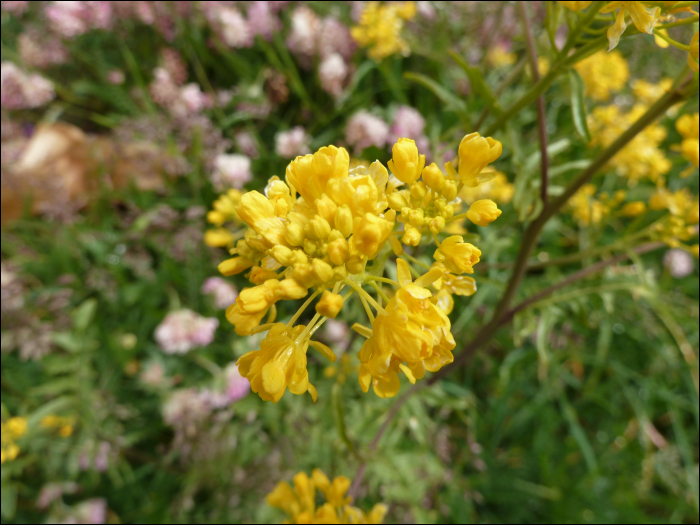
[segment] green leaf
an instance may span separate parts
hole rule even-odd
[[[429,89],[433,94],[445,104],[445,110],[457,113],[461,120],[468,122],[466,106],[465,102],[460,99],[451,92],[427,76],[417,73],[409,72],[405,72],[403,76],[404,78],[418,83]]]
[[[3,483],[1,487],[1,495],[0,499],[1,505],[1,514],[4,519],[10,520],[14,518],[16,510],[17,497],[18,493],[16,485],[9,483]]]
[[[51,337],[54,344],[67,351],[72,353],[76,353],[80,351],[83,347],[82,341],[75,335],[71,333],[53,333]]]
[[[482,99],[484,105],[492,110],[495,115],[500,115],[503,111],[498,104],[498,102],[488,86],[480,70],[469,65],[460,55],[453,51],[447,51],[452,59],[464,70],[468,77],[472,88],[475,94]]]
[[[571,101],[571,105],[573,121],[576,131],[587,144],[591,139],[587,124],[587,112],[584,98],[585,88],[583,81],[578,73],[575,69],[570,69],[569,74]]]
[[[74,312],[73,316],[75,329],[80,332],[85,331],[94,319],[97,308],[97,300],[93,299],[89,299],[81,304]]]

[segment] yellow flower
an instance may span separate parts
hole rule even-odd
[[[392,149],[392,159],[388,163],[388,167],[399,180],[405,183],[413,183],[420,177],[425,165],[425,155],[419,155],[417,147],[414,140],[406,138],[401,138],[394,145]]]
[[[458,171],[460,179],[466,186],[473,187],[477,186],[480,182],[479,175],[487,165],[495,161],[502,154],[502,144],[498,141],[490,137],[482,138],[478,132],[474,132],[464,137],[460,143],[459,150],[459,164]]]
[[[558,3],[566,7],[572,11],[580,11],[587,8],[593,1],[558,1]]]
[[[358,508],[350,506],[351,498],[345,496],[351,484],[351,480],[343,476],[337,477],[331,482],[321,470],[315,468],[310,479],[303,471],[293,477],[294,489],[286,482],[280,482],[267,497],[267,501],[270,506],[283,510],[289,517],[289,523],[322,524],[381,524],[388,509],[385,505],[379,504],[375,505],[371,512],[367,514]],[[316,490],[322,492],[327,501],[317,509],[315,503]]]
[[[26,433],[28,425],[26,418],[18,417],[13,417],[6,422],[6,427],[10,434],[13,439],[18,439],[22,437]]]
[[[250,335],[251,331],[258,326],[270,307],[278,301],[282,300],[301,299],[307,295],[308,290],[302,286],[294,279],[285,279],[281,281],[274,279],[269,279],[262,284],[252,288],[246,288],[236,297],[236,302],[227,309],[226,314],[227,319],[233,324],[238,335]]]
[[[207,246],[214,247],[227,247],[232,245],[235,239],[233,234],[228,230],[224,228],[216,228],[218,229],[207,230],[204,235],[204,241]]]
[[[687,61],[690,68],[696,73],[700,71],[699,58],[699,48],[700,50],[699,41],[700,37],[697,31],[692,38],[690,44],[690,48]]]
[[[326,189],[329,181],[333,179],[339,179],[347,176],[349,168],[349,155],[345,149],[332,146],[328,146],[319,149],[316,153],[298,157],[288,165],[286,172],[287,180],[291,187],[303,197],[307,204],[311,205],[316,199],[320,199],[323,193],[327,193]]]
[[[627,217],[635,217],[642,214],[646,211],[646,206],[644,202],[639,201],[629,202],[621,209],[621,214]]]
[[[443,276],[432,284],[438,290],[446,289],[451,295],[469,296],[473,295],[477,290],[475,279],[469,276],[463,275],[456,275],[444,269]],[[444,268],[444,264],[435,262],[432,267],[440,267]]]
[[[691,253],[697,258],[699,258],[700,254],[700,248],[698,244],[694,244],[690,249],[690,253]]]
[[[374,60],[379,61],[388,56],[399,53],[407,55],[410,50],[407,42],[401,38],[401,32],[405,21],[415,17],[416,9],[414,2],[396,3],[381,5],[377,2],[368,2],[360,16],[359,25],[351,28],[351,34],[353,38],[360,46],[369,48],[368,55]]]
[[[467,213],[467,218],[473,223],[483,227],[487,226],[498,218],[502,213],[502,211],[498,209],[496,203],[489,199],[485,199],[474,202]]]
[[[625,86],[629,78],[629,70],[627,62],[618,51],[608,53],[604,51],[599,51],[577,63],[574,67],[580,75],[584,82],[586,94],[594,100],[603,102],[609,100],[612,93],[616,93]]]
[[[235,275],[244,271],[253,266],[254,262],[244,257],[234,257],[236,258],[229,259],[219,264],[218,268],[219,272],[225,276]]]
[[[514,193],[514,186],[508,182],[507,177],[502,172],[494,171],[494,177],[490,180],[481,184],[475,188],[465,187],[460,191],[459,197],[467,204],[471,204],[478,200],[487,199],[491,199],[500,204],[506,204],[511,201]],[[492,170],[492,168],[486,168],[485,171]]]
[[[473,266],[480,261],[481,251],[472,244],[463,242],[463,237],[456,235],[449,237],[442,242],[434,254],[435,260],[443,263],[447,269],[456,274],[465,273],[474,274]]]
[[[309,383],[306,354],[309,346],[309,340],[302,337],[306,327],[302,325],[290,329],[283,323],[276,323],[261,344],[261,349],[250,352],[238,359],[237,363],[240,373],[250,381],[252,390],[256,393],[265,401],[276,403],[281,399],[287,389],[294,394],[301,395],[308,391],[315,402],[317,398],[316,389]]]
[[[13,461],[18,457],[20,450],[15,441],[20,438],[26,433],[28,424],[26,418],[18,417],[14,417],[0,424],[0,436],[1,441],[0,452],[0,463],[4,464],[9,461]]]
[[[645,7],[640,1],[615,1],[610,3],[600,10],[601,13],[608,13],[613,11],[619,9],[615,22],[608,30],[609,51],[616,47],[622,34],[626,30],[625,15],[628,11],[631,18],[638,31],[652,35],[655,24],[659,18],[660,10],[659,6],[651,9]]]
[[[326,316],[334,319],[343,307],[343,299],[341,295],[333,293],[327,290],[325,290],[320,301],[316,305],[316,311],[321,315]]]
[[[663,95],[669,91],[672,86],[672,80],[668,78],[665,78],[656,83],[651,83],[641,79],[635,79],[632,83],[632,91],[639,102],[646,104],[651,104]]]
[[[700,148],[699,131],[699,113],[692,115],[682,115],[676,122],[676,128],[683,138],[680,148],[683,155],[696,169],[699,165]],[[686,170],[680,176],[688,176],[692,171]]]
[[[402,259],[397,259],[397,265],[401,287],[373,322],[372,336],[368,338],[359,354],[361,364],[359,378],[362,389],[367,393],[370,383],[379,397],[385,398],[395,396],[400,386],[398,372],[402,371],[412,383],[424,376],[426,370],[434,372],[454,360],[451,351],[456,345],[450,330],[451,326],[449,319],[442,310],[430,301],[432,293],[420,285],[433,283],[436,273],[430,272],[424,276],[430,282],[426,283],[420,279],[415,283],[411,282],[410,272],[407,265]]]
[[[508,51],[502,45],[496,45],[491,47],[487,55],[488,60],[494,67],[498,68],[515,64],[517,58],[516,54]]]

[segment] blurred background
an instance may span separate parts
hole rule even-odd
[[[217,271],[228,239],[206,219],[217,197],[232,190],[261,190],[273,174],[282,177],[290,160],[328,144],[347,147],[354,165],[391,158],[391,146],[399,137],[412,137],[431,162],[451,161],[461,138],[488,118],[481,82],[491,88],[505,108],[533,85],[514,2],[403,2],[380,29],[392,37],[371,48],[359,44],[356,31],[366,2],[2,2],[2,500],[2,523],[278,522],[284,517],[265,503],[265,494],[301,470],[354,477],[363,453],[394,402],[361,392],[357,379],[359,341],[347,327],[362,317],[361,308],[325,325],[320,338],[341,357],[333,365],[309,355],[309,372],[320,401],[287,394],[277,405],[261,401],[235,367],[236,358],[258,347],[262,336],[238,337],[223,314],[246,283],[242,276],[223,279]],[[511,329],[503,330],[470,365],[409,399],[371,458],[356,504],[366,510],[379,501],[389,506],[386,523],[698,522],[698,260],[681,249],[664,249],[639,258],[517,317]],[[515,260],[523,221],[539,190],[528,182],[538,163],[534,108],[527,108],[497,137],[504,145],[497,187],[487,190],[504,211],[498,226],[478,230],[489,271],[477,274],[478,294],[457,300],[451,319],[458,348],[469,340],[497,300],[509,273],[497,264]],[[623,40],[617,51],[629,73],[604,101],[626,109],[644,97],[631,83],[643,79],[651,87],[676,74],[687,55],[673,47],[661,53],[652,38]],[[593,155],[587,139],[577,134],[571,84],[564,77],[547,92],[547,128],[562,178]],[[550,223],[538,251],[541,262],[594,244],[611,244],[621,233],[613,219],[597,224],[570,211]],[[668,172],[679,175],[688,165],[670,146],[683,141],[669,116],[657,145],[670,158]],[[540,52],[541,73],[548,69],[545,2],[527,3]],[[590,92],[622,67],[609,64],[579,72],[587,90],[583,111],[601,103]],[[537,271],[532,292],[566,275],[555,266]],[[567,36],[561,12],[561,26],[549,27],[556,42]],[[685,183],[697,200],[697,167]],[[629,190],[645,200],[654,190],[641,186]],[[280,308],[280,319],[296,311],[294,303]],[[447,53],[452,50],[469,66],[461,67]],[[697,114],[697,99],[682,111]],[[613,190],[614,172],[604,183]]]

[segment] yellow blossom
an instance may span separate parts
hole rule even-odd
[[[233,234],[228,230],[224,228],[216,228],[218,229],[207,230],[204,235],[204,240],[205,244],[211,247],[227,247],[233,244],[235,239]]]
[[[483,227],[487,226],[498,218],[502,213],[502,211],[498,209],[496,203],[489,199],[482,200],[478,200],[471,205],[467,214],[467,218],[473,223]]]
[[[447,269],[456,274],[465,273],[474,274],[473,266],[480,261],[481,251],[472,244],[463,242],[463,237],[457,235],[449,237],[443,241],[435,252],[434,256],[435,260],[444,264]]]
[[[676,129],[682,135],[683,140],[680,146],[680,150],[685,158],[696,168],[699,166],[700,147],[699,132],[699,113],[692,115],[687,114],[680,117],[676,122]],[[680,176],[690,176],[691,170],[685,170]]]
[[[700,248],[698,244],[694,244],[690,249],[690,253],[691,253],[697,258],[699,258],[700,256]]]
[[[511,201],[514,193],[514,187],[503,173],[495,171],[492,179],[473,188],[465,187],[460,191],[459,197],[467,204],[471,204],[479,200],[486,199],[490,199],[500,204],[506,204]],[[490,167],[483,171],[493,170]]]
[[[401,181],[405,183],[413,183],[420,177],[425,165],[425,155],[419,155],[414,139],[402,138],[392,147],[392,160],[389,161],[388,165],[394,175]]]
[[[650,105],[671,89],[673,80],[665,78],[656,83],[651,83],[642,79],[635,79],[631,84],[633,93],[639,102]]]
[[[392,397],[397,394],[400,386],[398,371],[403,372],[412,383],[423,377],[426,371],[434,372],[454,360],[451,351],[456,345],[450,330],[451,326],[449,319],[442,310],[430,301],[432,293],[421,285],[426,284],[419,279],[416,283],[411,282],[410,272],[404,260],[398,259],[400,288],[382,311],[378,315],[372,326],[372,336],[367,339],[360,352],[360,360],[361,364],[359,377],[360,385],[366,393],[371,384],[376,394],[383,398]]]
[[[316,305],[316,311],[321,315],[326,316],[334,319],[343,307],[343,299],[341,295],[333,293],[325,289],[320,301]]]
[[[515,64],[518,55],[509,51],[501,45],[495,45],[489,49],[487,56],[488,60],[494,67],[498,68]]]
[[[609,50],[613,49],[617,46],[622,33],[626,30],[625,15],[628,12],[635,26],[640,32],[652,34],[660,13],[660,7],[648,8],[638,1],[615,1],[610,3],[601,9],[600,13],[608,13],[619,9],[615,22],[608,30]]]
[[[236,258],[229,259],[219,264],[218,268],[219,272],[225,276],[235,275],[244,271],[253,266],[255,262],[243,257],[234,257]]]
[[[699,42],[700,37],[697,31],[692,38],[690,44],[690,48],[687,61],[689,67],[696,73],[700,71],[699,58],[699,51],[700,47]]]
[[[288,387],[292,394],[301,395],[308,391],[315,402],[317,397],[316,389],[309,383],[308,376],[306,355],[309,345],[308,338],[304,338],[306,326],[300,325],[291,329],[282,323],[276,323],[261,344],[261,349],[250,352],[238,359],[237,363],[240,373],[250,381],[252,390],[256,393],[265,401],[276,403],[281,399]]]
[[[369,2],[361,13],[358,25],[351,28],[351,34],[353,38],[360,46],[369,48],[368,55],[374,60],[379,61],[388,56],[399,53],[407,55],[410,50],[407,42],[401,38],[401,34],[404,24],[404,20],[412,19],[416,12],[415,4],[411,2],[384,4],[376,2]]]
[[[593,1],[558,1],[558,3],[566,7],[572,11],[580,11],[587,8]]]
[[[625,204],[621,210],[621,214],[627,217],[635,217],[642,214],[646,211],[646,204],[640,201],[628,202],[630,203]]]
[[[502,144],[498,141],[490,137],[481,137],[479,133],[475,132],[465,136],[461,141],[459,147],[459,164],[458,171],[460,179],[466,186],[473,187],[477,186],[481,181],[479,176],[487,165],[495,161],[502,154]]]
[[[604,51],[599,51],[577,63],[574,67],[580,75],[584,82],[586,94],[594,100],[604,102],[610,100],[610,95],[619,91],[625,86],[629,78],[629,70],[627,62],[617,50],[609,53]]]
[[[283,510],[289,517],[288,523],[303,524],[381,524],[388,510],[385,505],[378,504],[368,513],[350,505],[352,501],[350,497],[345,496],[351,485],[351,480],[343,476],[337,477],[331,482],[321,470],[315,469],[310,477],[304,472],[299,473],[293,477],[294,488],[284,481],[278,483],[274,489],[267,497],[267,501],[270,506]],[[317,509],[315,500],[317,490],[321,492],[326,500]]]
[[[14,417],[5,422],[0,423],[0,464],[13,461],[19,456],[20,450],[15,441],[25,435],[28,425],[27,419],[20,417]]]

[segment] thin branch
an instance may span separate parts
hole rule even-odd
[[[547,205],[548,185],[548,173],[549,165],[547,148],[546,111],[545,113],[544,92],[537,97],[536,105],[537,107],[537,119],[541,157],[541,196],[543,204]],[[518,6],[523,23],[523,29],[531,71],[532,77],[535,84],[539,83],[540,79],[536,50],[525,1],[519,1]]]

